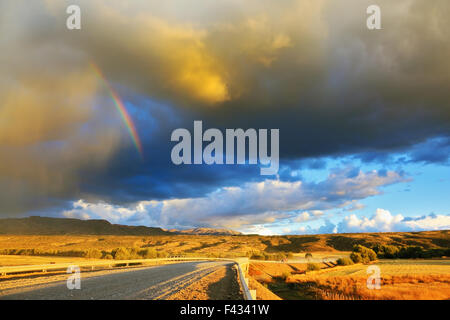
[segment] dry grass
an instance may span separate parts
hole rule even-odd
[[[308,291],[314,294],[316,299],[362,299],[411,300],[434,299],[439,300],[450,299],[450,260],[383,260],[376,263],[381,269],[381,288],[377,290],[367,288],[366,282],[368,277],[366,273],[367,265],[362,264],[325,269],[320,272],[311,274],[292,275],[286,281],[294,291]]]
[[[403,259],[399,260],[378,260],[375,264],[380,267],[381,275],[384,276],[413,275],[428,275],[432,274],[436,275],[445,274],[450,274],[450,260],[446,259],[420,260],[410,260]],[[326,270],[323,270],[320,276],[325,277],[353,276],[366,276],[367,265],[359,264],[354,265],[338,267]]]
[[[305,272],[307,264],[265,263],[251,263],[249,273],[253,278],[267,286],[276,294],[285,299],[322,299],[345,300],[362,299],[375,300],[379,299],[392,300],[412,300],[433,299],[437,300],[450,299],[450,259],[435,259],[431,260],[377,260],[376,265],[380,267],[381,275],[381,290],[367,289],[367,265],[359,264],[348,266],[340,266],[329,268],[323,265],[321,271]],[[282,275],[288,275],[285,279]]]
[[[194,236],[188,235],[166,236],[55,236],[18,236],[10,235],[8,236],[0,236],[0,249],[36,249],[44,251],[73,251],[91,249],[95,249],[109,252],[114,249],[119,247],[132,248],[152,248],[158,251],[162,251],[170,255],[219,255],[246,256],[249,252],[257,250],[263,250],[267,247],[256,237],[214,236]]]
[[[255,235],[227,236],[174,235],[148,236],[119,236],[107,235],[103,236],[89,235],[46,236],[18,235],[0,235],[0,249],[30,249],[53,250],[78,250],[95,249],[109,251],[118,247],[135,247],[140,248],[151,247],[157,250],[163,250],[170,254],[221,254],[237,256],[245,256],[254,251],[263,251],[267,253],[290,252],[304,257],[304,252],[319,252],[327,255],[340,254],[340,251],[351,251],[354,244],[361,244],[367,246],[378,244],[409,245],[418,245],[426,249],[433,248],[450,248],[450,231],[430,231],[428,232],[391,233],[383,233],[293,236],[259,236]]]
[[[282,278],[282,279],[295,277],[307,273],[307,263],[278,263],[256,262],[251,262],[249,270],[249,275],[259,282],[266,283],[272,282],[276,278]],[[322,268],[328,268],[325,264],[321,263],[316,264]]]
[[[273,263],[255,262],[250,263],[249,274],[257,279],[266,278],[270,278],[281,277],[285,273],[297,274],[298,273],[304,273],[306,270],[306,264],[290,263]]]
[[[319,299],[346,300],[352,299],[373,300],[422,300],[426,299],[437,300],[445,300],[450,299],[450,274],[444,275],[412,275],[384,276],[381,280],[381,288],[378,290],[368,289],[366,285],[367,277],[359,276],[323,277],[325,276],[312,276],[301,278],[290,278],[287,282],[297,284],[294,290],[300,290],[305,286],[313,287],[315,290]]]
[[[34,249],[59,252],[95,249],[105,252],[110,252],[117,247],[145,249],[151,248],[169,255],[232,257],[246,256],[256,251],[271,253],[282,252],[293,252],[296,259],[304,258],[305,252],[311,252],[314,259],[345,256],[349,253],[335,250],[350,250],[354,243],[368,244],[372,243],[389,244],[420,245],[426,248],[447,247],[450,238],[449,231],[434,231],[435,232],[326,235],[308,236],[206,236],[181,235],[159,236],[38,236],[0,235],[0,249]],[[331,268],[321,264],[322,270],[305,273],[307,263],[251,263],[250,274],[253,278],[263,283],[279,285],[284,298],[355,299],[450,299],[450,260],[383,260],[376,263],[381,268],[382,286],[381,290],[367,290],[366,285],[366,266],[360,264]],[[54,262],[72,262],[86,259],[77,257],[0,256],[0,265],[42,264]]]
[[[0,267],[9,266],[33,265],[59,263],[69,263],[79,261],[83,261],[90,260],[92,259],[73,257],[51,257],[31,256],[27,256],[5,255],[0,255]]]
[[[256,290],[256,294],[257,300],[283,300],[259,282],[251,277],[249,279],[249,288],[252,290]]]

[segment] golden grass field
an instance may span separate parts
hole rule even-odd
[[[450,247],[450,230],[439,231],[396,233],[341,234],[293,236],[269,236],[247,235],[230,236],[206,235],[172,235],[150,236],[84,235],[0,235],[0,249],[37,249],[47,251],[71,251],[91,249],[95,249],[109,252],[117,247],[138,248],[150,248],[172,255],[182,254],[187,255],[248,256],[249,252],[264,252],[269,253],[288,252],[300,256],[306,252],[322,253],[328,255],[339,254],[343,251],[351,251],[354,244],[360,244],[368,246],[375,244],[408,245],[418,245],[426,249],[435,248]]]
[[[0,267],[9,266],[32,265],[49,264],[56,263],[69,263],[73,262],[91,260],[86,258],[78,257],[59,257],[37,256],[31,256],[9,255],[0,255]]]
[[[348,266],[339,266],[330,268],[323,265],[321,271],[305,272],[307,265],[294,264],[252,263],[250,273],[253,278],[264,284],[276,294],[285,299],[318,299],[351,300],[357,299],[410,300],[422,299],[443,300],[450,299],[450,259],[434,259],[430,260],[380,260],[373,264],[380,268],[381,286],[379,290],[367,288],[366,282],[368,277],[367,271],[368,265],[359,264]]]
[[[221,235],[170,235],[148,236],[91,235],[0,235],[0,250],[14,250],[29,249],[40,250],[36,255],[0,255],[0,266],[56,263],[61,262],[74,262],[87,259],[82,257],[65,256],[77,251],[96,250],[108,255],[118,248],[151,249],[166,256],[182,255],[187,256],[234,257],[251,256],[255,252],[271,254],[282,253],[290,253],[288,263],[275,263],[252,261],[250,268],[251,281],[267,299],[276,297],[271,292],[284,299],[450,299],[450,259],[408,260],[379,260],[374,263],[381,268],[381,290],[370,290],[366,288],[367,273],[367,265],[360,264],[334,267],[330,264],[321,263],[322,259],[327,258],[335,259],[348,256],[354,244],[368,245],[373,244],[417,245],[426,248],[448,248],[450,240],[449,231],[429,231],[431,232],[354,234],[296,236]],[[315,263],[319,262],[321,270],[306,272],[307,266],[305,256],[307,252],[312,253]]]
[[[248,237],[236,238],[233,236],[194,236],[188,235],[166,236],[112,236],[108,235],[102,236],[30,236],[26,235],[14,236],[2,236],[0,238],[0,249],[37,249],[47,251],[57,250],[64,251],[94,249],[110,251],[118,247],[135,248],[153,248],[158,251],[163,251],[170,255],[184,254],[189,255],[193,254],[197,255],[221,253],[229,253],[237,256],[244,255],[249,251],[254,250],[264,250],[266,246],[255,237]]]
[[[446,259],[436,259],[424,260],[414,259],[410,260],[404,259],[397,259],[395,260],[380,260],[373,264],[377,265],[380,269],[383,276],[414,275],[428,275],[433,274],[437,275],[444,274],[450,274],[450,260]],[[320,273],[320,276],[326,277],[341,276],[366,276],[367,265],[357,264],[358,265],[336,267],[332,269],[327,269]]]

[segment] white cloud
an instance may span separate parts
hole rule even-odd
[[[323,211],[319,210],[312,210],[311,213],[312,213],[314,217],[319,217],[323,215],[324,213]]]
[[[109,221],[112,223],[122,223],[128,220],[142,220],[148,218],[145,208],[142,204],[139,204],[133,208],[129,208],[117,206],[102,202],[94,204],[85,202],[85,201],[81,199],[73,203],[73,209],[62,211],[62,216],[69,218],[76,218],[85,220],[88,219],[104,219]]]
[[[343,207],[354,200],[368,197],[380,193],[380,187],[390,184],[405,181],[398,173],[391,171],[384,176],[378,175],[377,171],[364,172],[360,171],[350,177],[348,173],[351,168],[334,169],[327,179],[317,183],[297,181],[290,182],[277,180],[266,180],[262,182],[256,182],[246,183],[239,187],[224,187],[203,197],[195,198],[142,201],[133,206],[125,207],[117,206],[105,203],[88,203],[82,200],[73,203],[73,209],[63,212],[65,216],[81,216],[85,214],[94,218],[103,218],[115,223],[126,223],[152,225],[167,227],[182,227],[201,226],[224,227],[233,228],[242,230],[251,225],[268,224],[284,219],[291,219],[295,222],[304,222],[318,219],[324,215],[323,210]]]
[[[308,211],[304,211],[297,215],[293,220],[293,222],[302,223],[311,221],[316,220],[320,218],[324,215],[324,212],[321,210],[312,210]]]
[[[400,227],[401,227],[401,223],[404,218],[403,216],[399,214],[394,216],[388,211],[383,209],[377,209],[375,215],[370,218],[364,217],[360,219],[354,214],[345,217],[343,221],[339,225],[339,232],[353,232],[376,231],[380,232],[387,231],[392,231]]]
[[[352,203],[343,210],[348,211],[357,211],[362,209],[365,208],[365,205],[356,201],[352,201]]]
[[[269,228],[262,225],[253,225],[255,226],[250,226],[241,230],[240,231],[245,234],[255,234],[271,236],[272,235],[277,235],[279,234],[275,232]]]
[[[380,209],[379,207],[374,215],[370,218],[365,217],[359,218],[354,214],[345,217],[337,226],[339,232],[383,232],[414,231],[435,230],[450,229],[450,215],[432,215],[414,218],[405,218],[402,214],[393,215],[388,210]]]
[[[411,228],[413,230],[431,230],[450,229],[450,215],[431,215],[414,220],[404,221],[404,224]]]
[[[294,219],[294,222],[305,222],[310,220],[311,218],[310,214],[306,211],[302,213]]]

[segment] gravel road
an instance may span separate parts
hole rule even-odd
[[[53,283],[43,286],[32,286],[20,289],[20,291],[0,296],[0,299],[17,299],[24,300],[29,299],[48,300],[95,300],[118,299],[164,299],[178,291],[188,286],[215,271],[222,266],[230,264],[230,262],[189,262],[183,263],[171,264],[121,272],[83,279],[83,274],[81,274],[81,289],[68,290],[66,281]]]

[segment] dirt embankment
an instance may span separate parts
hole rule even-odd
[[[256,290],[256,294],[257,300],[283,300],[279,296],[275,294],[267,288],[257,281],[251,277],[249,277],[249,288],[252,290]]]
[[[235,266],[227,265],[219,268],[215,271],[196,282],[172,295],[167,298],[169,300],[243,300],[243,293],[239,284],[237,270]]]

